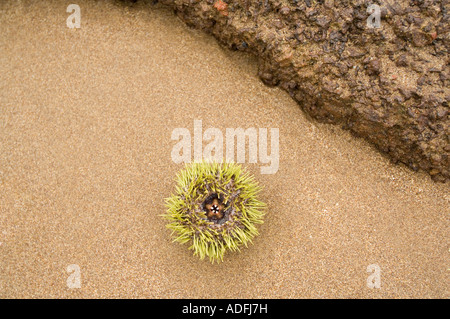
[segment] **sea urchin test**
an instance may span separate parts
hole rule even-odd
[[[173,231],[174,240],[183,244],[190,243],[189,249],[193,250],[195,255],[203,259],[208,256],[211,262],[222,261],[226,251],[240,251],[241,246],[247,246],[254,236],[258,236],[258,231],[255,225],[263,223],[265,204],[257,198],[261,188],[250,173],[243,170],[239,164],[231,163],[216,163],[203,162],[188,164],[177,176],[176,192],[170,197],[166,199],[167,211],[163,216],[171,222],[166,226]]]

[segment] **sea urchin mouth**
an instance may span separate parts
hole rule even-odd
[[[223,202],[223,197],[221,198],[218,194],[214,193],[210,195],[206,198],[206,199],[202,204],[203,209],[206,213],[207,218],[212,222],[221,224],[222,223],[225,216],[225,212],[226,206]]]
[[[254,236],[259,235],[255,225],[262,223],[264,204],[256,198],[261,188],[250,174],[242,170],[240,165],[229,163],[210,163],[204,162],[200,163],[187,164],[185,169],[180,172],[177,178],[178,182],[176,193],[166,199],[168,210],[164,216],[171,222],[166,226],[178,235],[174,240],[183,243],[192,242],[190,249],[194,250],[194,255],[199,255],[202,260],[207,255],[212,262],[222,260],[226,250],[240,250],[240,246],[248,244]]]

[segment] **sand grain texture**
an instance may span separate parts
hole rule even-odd
[[[433,183],[428,176],[391,163],[365,142],[340,129],[309,121],[286,92],[264,86],[257,77],[257,64],[251,57],[221,49],[213,38],[187,28],[168,11],[155,7],[124,7],[107,2],[77,1],[82,10],[82,27],[75,31],[66,27],[66,1],[11,1],[0,4],[0,253],[0,298],[136,297],[141,298],[260,298],[351,297],[355,298],[424,297],[448,298],[448,223],[449,185]],[[175,174],[182,166],[172,162],[170,154],[175,142],[170,139],[173,128],[186,127],[192,132],[194,119],[202,119],[204,128],[216,127],[224,131],[228,127],[278,127],[280,131],[280,170],[274,175],[260,175],[259,164],[245,164],[265,188],[260,198],[268,204],[269,212],[253,245],[239,254],[229,254],[221,265],[212,265],[191,256],[186,246],[172,243],[164,220],[159,216],[164,210],[164,199],[171,194]],[[375,263],[381,267],[381,289],[368,289],[366,267]],[[78,264],[81,270],[81,289],[68,289],[67,282],[69,264]]]

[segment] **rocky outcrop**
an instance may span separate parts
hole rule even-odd
[[[436,180],[445,181],[450,178],[449,107],[450,93],[449,86],[450,2],[439,0],[396,0],[374,1],[352,0],[299,0],[295,1],[261,0],[257,1],[235,0],[163,0],[158,2],[171,7],[182,20],[213,35],[223,44],[231,49],[251,52],[259,59],[259,76],[265,84],[283,88],[297,101],[304,111],[319,121],[338,124],[371,142],[395,161],[401,161],[414,170],[424,169]],[[380,9],[380,28],[371,28],[376,21],[367,8],[372,4],[378,4]]]

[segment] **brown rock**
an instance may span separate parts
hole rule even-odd
[[[407,55],[405,54],[403,54],[399,56],[396,61],[396,65],[400,67],[404,67],[408,66]]]
[[[212,34],[222,43],[232,48],[240,48],[244,40],[246,51],[257,55],[259,63],[259,75],[264,83],[271,86],[279,85],[290,93],[307,113],[318,120],[341,125],[376,145],[383,152],[415,169],[423,169],[432,174],[435,180],[446,180],[450,178],[448,135],[450,128],[448,117],[450,90],[448,83],[449,71],[435,61],[447,61],[449,40],[444,36],[449,30],[446,21],[448,14],[440,0],[411,1],[399,0],[392,4],[386,4],[381,29],[368,29],[366,23],[367,15],[366,8],[359,0],[327,1],[295,1],[265,0],[261,2],[244,1],[240,2],[197,0],[161,0],[160,2],[173,8],[186,23]],[[220,12],[227,12],[226,18]],[[240,30],[253,30],[246,33]]]
[[[422,31],[418,29],[414,29],[412,32],[412,42],[414,46],[419,47],[423,47],[430,44],[433,40],[432,36],[429,34]]]
[[[370,75],[376,75],[380,74],[381,70],[381,64],[380,60],[375,58],[376,59],[371,59],[367,66],[367,73]]]

